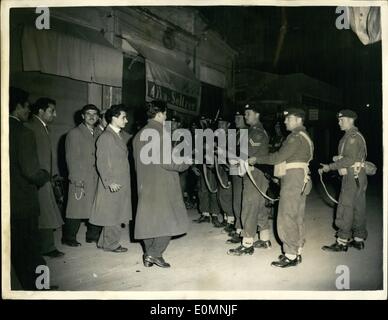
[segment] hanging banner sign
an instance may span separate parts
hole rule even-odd
[[[187,76],[189,69],[185,66],[178,64],[176,65],[177,69],[175,72],[146,59],[146,101],[157,100],[162,100],[167,102],[169,108],[177,111],[194,115],[198,115],[200,106],[201,88],[200,81],[192,77]]]

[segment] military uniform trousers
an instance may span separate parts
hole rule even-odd
[[[220,210],[217,197],[217,193],[211,193],[208,188],[204,178],[202,171],[199,181],[199,188],[198,192],[199,204],[199,210],[201,213],[208,212],[214,215],[219,214]],[[209,183],[213,190],[217,188],[216,178],[214,173],[208,169],[207,171]]]
[[[279,205],[278,209],[277,228],[279,237],[283,244],[283,251],[286,253],[295,255],[300,254],[300,251],[305,242],[304,218],[305,214],[306,195],[301,195],[304,184],[304,169],[289,169],[284,177],[281,178],[281,185]]]
[[[363,168],[359,175],[359,187],[358,187],[352,171],[348,169],[348,174],[342,177],[341,191],[338,204],[335,223],[338,228],[337,236],[342,239],[349,239],[353,237],[361,238],[365,240],[367,238],[366,221],[366,199],[367,177]]]
[[[243,182],[243,178],[237,175],[233,175],[231,176],[232,180],[232,184],[233,202],[233,210],[235,217],[235,225],[236,229],[242,229],[241,217],[242,205],[242,196]]]
[[[230,217],[234,217],[233,210],[233,193],[232,186],[228,184],[229,175],[227,171],[221,166],[220,165],[219,172],[220,170],[220,175],[224,185],[229,187],[227,188],[223,188],[220,182],[218,180],[218,199],[220,207],[224,213],[225,213]]]
[[[253,184],[249,177],[246,174],[243,178],[242,209],[241,218],[243,230],[241,236],[248,238],[254,238],[259,226],[259,231],[269,229],[269,222],[268,211],[265,205],[265,199],[259,192]],[[255,168],[252,172],[252,175],[258,187],[265,193],[268,188],[268,181],[260,170]]]

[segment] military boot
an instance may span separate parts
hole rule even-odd
[[[348,243],[348,247],[352,247],[358,250],[363,250],[365,247],[364,241],[359,241],[353,240]]]
[[[337,243],[339,242],[335,242],[334,244],[328,246],[324,246],[323,245],[322,250],[330,252],[346,252],[348,249],[348,245]]]
[[[275,261],[271,263],[271,266],[277,267],[284,268],[295,266],[297,266],[302,261],[301,257],[299,255],[294,259],[290,260],[287,256],[283,255],[280,255],[278,261]],[[298,258],[299,256],[300,258]]]
[[[255,241],[253,245],[254,245],[255,248],[262,249],[270,249],[272,245],[271,244],[270,240],[265,241],[258,239],[260,240]]]
[[[231,238],[230,238],[225,242],[228,244],[232,244],[239,243],[241,242],[241,238],[240,234],[239,234],[235,232],[236,233],[230,234]]]
[[[242,245],[238,247],[237,248],[228,250],[228,255],[240,256],[243,255],[252,255],[254,252],[254,248],[253,246],[249,247],[246,247]]]
[[[214,227],[219,228],[223,227],[224,225],[224,224],[220,222],[217,216],[211,216],[211,220],[213,224]]]

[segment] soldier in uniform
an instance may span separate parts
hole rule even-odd
[[[260,194],[247,174],[243,178],[243,194],[241,218],[243,229],[241,233],[242,239],[242,245],[234,249],[229,249],[228,254],[238,256],[250,254],[254,253],[254,247],[259,248],[270,248],[271,244],[269,240],[269,230],[268,211],[265,207],[265,198]],[[253,157],[266,156],[268,153],[268,146],[269,138],[260,121],[260,112],[257,106],[251,105],[246,105],[245,110],[245,117],[246,123],[250,126],[248,130],[248,156]],[[252,168],[252,175],[258,187],[265,193],[268,187],[268,181],[265,177],[263,172],[256,168]],[[260,232],[259,240],[254,243],[254,239],[256,235],[258,227]]]
[[[236,174],[231,174],[232,185],[233,205],[233,210],[235,219],[234,230],[229,233],[231,238],[227,240],[227,243],[238,243],[241,241],[240,237],[242,230],[241,216],[242,204],[242,200],[243,178]],[[246,129],[246,125],[244,120],[244,116],[239,112],[237,111],[235,115],[235,125],[237,130],[236,145],[239,146],[240,138],[240,129]]]
[[[225,231],[228,232],[232,231],[234,228],[233,199],[231,184],[229,180],[229,169],[227,163],[220,163],[221,157],[225,162],[227,159],[227,144],[228,140],[227,135],[230,124],[230,122],[219,117],[218,122],[218,130],[223,130],[217,132],[224,132],[225,144],[226,145],[222,146],[219,139],[217,146],[218,158],[218,162],[214,164],[217,165],[217,169],[219,174],[218,181],[218,199],[220,207],[224,215],[224,219]]]
[[[220,210],[217,197],[217,183],[213,165],[207,165],[207,177],[209,184],[208,188],[206,183],[204,174],[206,173],[202,170],[203,166],[201,165],[192,168],[197,176],[199,176],[199,188],[198,192],[199,204],[199,210],[201,214],[200,218],[193,220],[198,223],[212,222],[215,227],[222,227],[222,225],[218,219],[218,215],[220,214]],[[202,116],[200,120],[200,124],[202,129],[210,129],[210,124],[211,120]],[[206,154],[205,147],[204,150],[204,158]],[[212,191],[209,190],[210,187]]]
[[[322,164],[321,170],[325,172],[332,170],[338,170],[342,178],[341,194],[340,194],[335,223],[339,229],[337,233],[337,240],[334,244],[322,247],[323,250],[333,252],[340,252],[347,251],[348,246],[353,247],[360,250],[364,249],[364,242],[367,238],[366,221],[366,200],[367,178],[365,171],[364,164],[366,156],[366,146],[365,139],[354,124],[354,122],[357,118],[357,114],[351,110],[341,110],[337,115],[340,127],[345,133],[339,143],[339,155],[333,157],[333,163],[327,164]]]
[[[291,132],[283,144],[279,151],[265,156],[259,156],[248,160],[251,165],[256,164],[266,164],[279,165],[275,169],[275,175],[281,178],[281,188],[277,224],[278,235],[283,244],[283,248],[284,254],[280,255],[278,261],[272,262],[272,266],[284,268],[298,265],[302,260],[301,255],[301,251],[304,244],[304,219],[306,196],[311,191],[311,182],[309,178],[309,173],[308,164],[311,160],[313,156],[313,144],[303,124],[305,116],[304,110],[293,108],[284,112],[287,130]]]

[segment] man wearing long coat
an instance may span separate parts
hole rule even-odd
[[[66,138],[65,148],[66,150],[66,158],[69,174],[69,184],[68,201],[66,211],[66,221],[62,241],[64,244],[75,247],[80,245],[76,238],[80,225],[82,219],[89,220],[97,187],[98,177],[96,166],[96,139],[101,132],[94,127],[98,120],[99,110],[95,105],[89,104],[83,107],[82,112],[83,123],[69,131]],[[97,242],[100,234],[101,228],[87,222],[86,242]]]
[[[63,256],[65,254],[59,251],[58,251],[55,245],[53,231],[62,226],[63,222],[60,211],[57,204],[52,186],[51,179],[40,188],[38,193],[40,206],[39,228],[41,251],[43,255],[54,258]],[[52,149],[49,131],[48,124],[52,122],[56,116],[56,112],[55,108],[56,102],[49,98],[39,98],[32,107],[33,118],[25,125],[34,132],[35,138],[37,145],[37,151],[39,162],[39,166],[50,174],[52,178]]]
[[[28,100],[28,93],[18,88],[10,88],[10,95],[9,143],[10,167],[10,198],[11,220],[11,263],[23,290],[36,290],[35,282],[37,275],[35,272],[37,266],[46,264],[39,250],[38,223],[39,211],[38,188],[45,184],[50,178],[48,172],[40,168],[36,148],[36,142],[33,132],[22,124],[27,121],[30,112]],[[11,273],[11,288],[15,289],[13,284],[16,283]]]
[[[161,141],[164,129],[163,125],[166,119],[166,106],[164,102],[159,101],[155,101],[147,104],[148,124],[140,131],[136,135],[133,142],[135,163],[137,176],[138,198],[138,202],[135,226],[135,238],[144,240],[145,252],[143,256],[143,263],[147,268],[155,264],[160,267],[171,267],[168,263],[164,261],[162,255],[167,247],[172,236],[180,235],[186,233],[188,229],[188,218],[181,191],[179,173],[189,168],[189,164],[185,164],[163,163],[161,155],[163,148]],[[143,157],[144,149],[148,142],[146,141],[149,134],[155,134],[160,137],[159,143],[154,144],[156,155],[162,161],[155,161],[158,163],[148,163]]]
[[[128,224],[132,217],[130,170],[128,156],[127,139],[125,135],[121,132],[127,122],[125,106],[120,105],[114,105],[107,111],[105,116],[109,124],[97,140],[97,167],[99,178],[91,216],[90,223],[103,227],[97,246],[107,251],[119,253],[127,251],[127,248],[121,246],[120,242],[121,232],[121,224]]]

